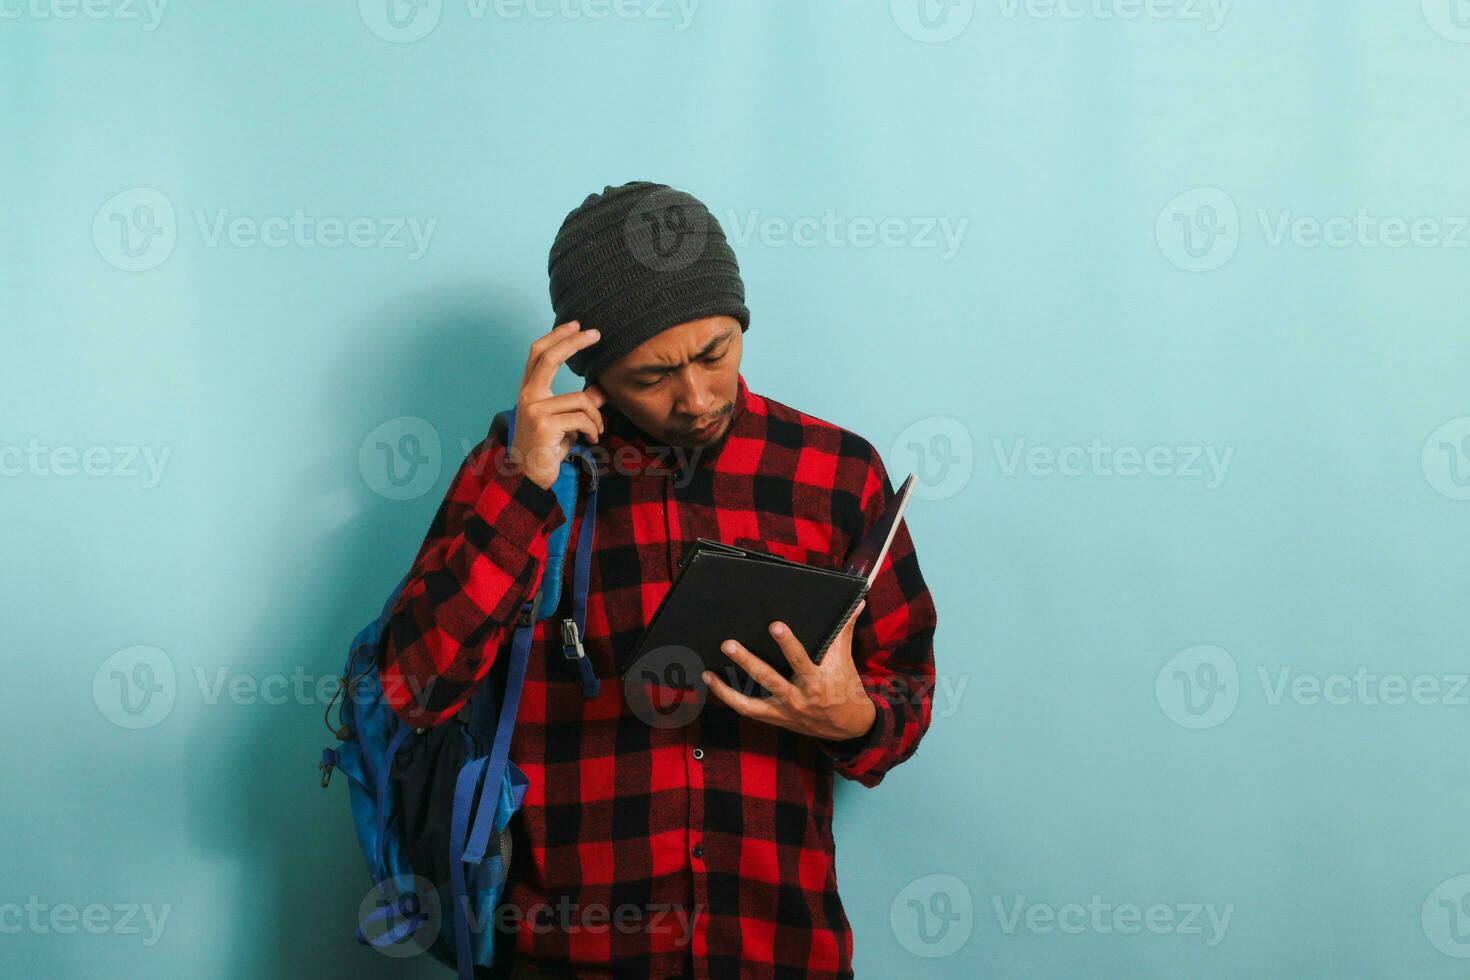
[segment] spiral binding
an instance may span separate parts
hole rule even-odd
[[[819,664],[824,657],[826,651],[839,635],[859,603],[866,594],[867,588],[860,588],[857,592],[844,613],[839,619],[837,625],[825,639],[811,659],[814,664]]]

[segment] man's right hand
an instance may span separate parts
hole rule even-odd
[[[559,367],[574,353],[595,343],[601,334],[595,329],[581,331],[579,321],[570,321],[554,328],[531,344],[517,404],[515,436],[508,454],[510,462],[541,487],[551,490],[562,463],[580,433],[597,443],[605,427],[600,407],[606,402],[606,393],[593,382],[583,391],[559,395],[552,394],[551,385]]]

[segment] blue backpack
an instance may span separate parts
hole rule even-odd
[[[510,859],[510,819],[520,808],[530,782],[508,755],[530,649],[534,623],[557,614],[579,483],[577,458],[593,463],[589,450],[575,443],[561,465],[553,490],[567,518],[548,538],[548,558],[537,594],[523,604],[516,622],[503,694],[498,698],[489,674],[455,717],[431,729],[405,725],[384,699],[378,674],[389,617],[407,581],[407,576],[392,590],[377,619],[364,627],[353,640],[337,693],[342,699],[336,728],[330,723],[331,702],[325,716],[340,743],[321,752],[321,784],[325,789],[335,768],[347,775],[353,822],[375,888],[358,915],[357,940],[391,956],[407,956],[426,950],[465,980],[477,975],[505,976],[509,954],[496,955],[501,935],[493,920],[507,881]],[[597,468],[590,464],[591,484],[575,554],[573,615],[560,624],[564,656],[579,663],[585,698],[596,698],[600,684],[582,647],[597,496]],[[514,445],[515,407],[498,414],[492,427],[505,424],[505,446]],[[446,908],[453,930],[443,929]]]

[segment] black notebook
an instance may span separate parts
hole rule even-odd
[[[719,649],[724,640],[733,638],[789,679],[793,670],[767,626],[772,620],[782,620],[818,664],[872,584],[892,543],[916,479],[910,474],[873,527],[852,552],[844,570],[813,566],[757,550],[698,537],[677,567],[676,577],[622,669],[622,677],[688,690],[704,687],[698,672],[707,668],[742,692],[758,697],[764,690]]]

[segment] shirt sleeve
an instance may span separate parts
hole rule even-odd
[[[832,761],[834,771],[867,787],[877,786],[888,770],[912,756],[929,726],[935,680],[933,641],[938,616],[923,577],[905,519],[900,523],[891,546],[866,597],[867,603],[858,615],[853,635],[853,657],[864,687],[877,712],[867,733],[847,740],[816,739],[819,749]],[[853,548],[877,520],[895,494],[879,454],[874,449],[861,497],[862,529],[852,540]]]
[[[379,675],[387,702],[408,725],[430,728],[453,716],[486,677],[524,602],[535,595],[545,569],[549,536],[566,518],[554,492],[544,488],[506,461],[502,427],[492,427],[491,433],[466,457],[439,507],[389,620]]]

